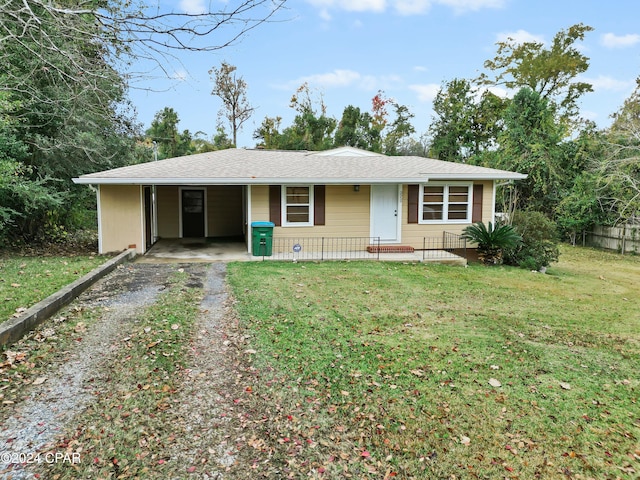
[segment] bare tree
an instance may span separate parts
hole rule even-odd
[[[606,155],[597,162],[596,169],[605,188],[603,190],[608,197],[608,202],[613,205],[618,217],[618,222],[622,223],[640,217],[640,77],[636,80],[637,85],[630,97],[626,99],[620,111],[612,115],[613,123],[608,132],[606,143]]]
[[[34,131],[53,123],[67,123],[87,113],[87,109],[108,121],[117,116],[126,123],[130,118],[126,103],[126,90],[137,81],[147,78],[150,70],[160,70],[165,77],[170,77],[172,63],[179,62],[178,53],[186,51],[209,52],[225,48],[259,25],[272,20],[277,12],[283,8],[286,0],[233,0],[222,3],[220,9],[191,12],[174,12],[147,0],[71,0],[62,2],[51,0],[0,0],[0,57],[1,73],[0,91],[9,92],[21,106],[12,113],[13,118],[21,118],[22,125]],[[153,63],[146,71],[133,72],[131,67],[139,59]],[[38,145],[36,149],[53,148],[57,145]]]
[[[220,111],[220,115],[225,117],[228,121],[232,131],[232,138],[234,146],[237,146],[237,133],[244,122],[249,119],[251,115],[256,109],[249,104],[246,95],[247,85],[243,78],[236,75],[237,67],[222,61],[220,68],[213,67],[209,72],[212,75],[214,83],[212,94],[221,98],[223,105]]]
[[[39,61],[41,68],[58,70],[58,65],[49,61],[51,52],[64,57],[75,67],[75,72],[62,75],[70,82],[78,81],[78,76],[96,73],[78,62],[77,53],[72,46],[79,44],[99,46],[102,50],[101,54],[110,57],[109,64],[120,70],[129,65],[133,60],[146,59],[153,61],[165,72],[168,59],[177,59],[176,54],[180,51],[193,51],[208,52],[222,49],[236,42],[245,34],[263,23],[271,20],[276,13],[283,8],[286,0],[238,0],[225,3],[224,7],[217,11],[209,9],[192,12],[164,11],[159,2],[154,6],[143,0],[109,0],[98,2],[91,0],[76,0],[69,2],[55,2],[51,0],[0,0],[0,61],[4,65],[10,50],[7,45],[18,45]]]

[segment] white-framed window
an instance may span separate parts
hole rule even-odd
[[[282,226],[312,226],[314,222],[313,214],[314,210],[313,205],[314,200],[313,196],[314,190],[312,185],[284,185],[282,188]]]
[[[434,182],[420,185],[419,218],[419,223],[425,224],[434,223],[471,223],[472,211],[472,199],[473,187],[472,183],[448,182]]]

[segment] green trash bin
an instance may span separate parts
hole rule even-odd
[[[274,222],[261,221],[251,222],[252,232],[252,252],[253,256],[272,256],[273,229],[275,226]]]

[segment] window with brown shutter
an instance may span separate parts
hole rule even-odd
[[[471,202],[472,190],[472,184],[464,182],[430,182],[419,186],[418,211],[418,223],[422,224],[437,223],[447,224],[448,223],[471,223],[472,206]]]
[[[314,185],[314,225],[325,225],[325,197],[326,189],[325,185]]]
[[[482,222],[482,217],[483,195],[483,184],[473,184],[473,196],[472,219],[472,223]]]
[[[408,185],[408,223],[418,223],[419,213],[419,192],[420,190],[419,185],[415,184],[416,185]]]
[[[292,226],[309,224],[313,219],[313,225],[325,225],[325,209],[326,185],[317,185],[313,186],[307,185],[271,185],[269,188],[269,205],[270,221],[277,226]],[[284,225],[283,222],[283,210],[284,212]]]
[[[281,225],[281,185],[269,185],[269,209],[270,221],[274,223],[277,227]]]

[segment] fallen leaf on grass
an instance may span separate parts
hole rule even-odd
[[[32,382],[32,385],[39,385],[44,383],[47,379],[47,377],[46,376],[42,376],[37,378]]]
[[[490,378],[489,380],[489,384],[494,387],[501,387],[501,382],[494,378]]]
[[[465,436],[461,436],[461,440],[460,440],[463,445],[469,445],[471,440],[469,437]]]
[[[176,330],[180,328],[180,325],[178,324],[172,324],[171,327],[172,330]]]
[[[560,382],[560,384],[561,388],[566,390],[570,390],[571,388],[570,384],[565,382]]]

